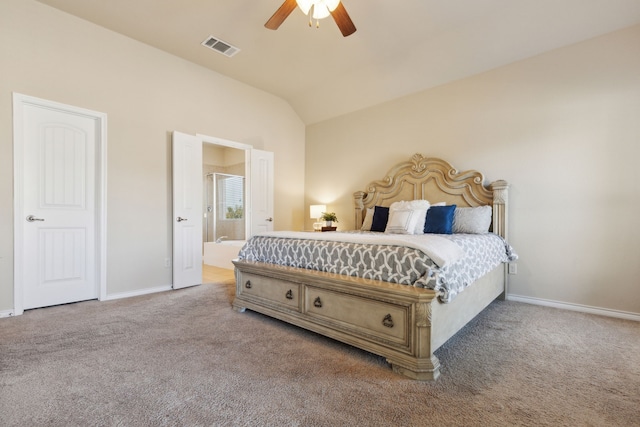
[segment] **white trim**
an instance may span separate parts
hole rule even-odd
[[[106,295],[105,298],[101,298],[102,301],[108,301],[139,296],[156,293],[160,292],[169,291],[173,289],[172,285],[158,286],[160,287],[149,288],[132,291]]]
[[[555,308],[605,316],[636,321],[640,321],[640,314],[636,313],[622,311],[584,305],[569,303],[555,301],[538,298],[507,294],[507,300],[512,301]]]
[[[234,148],[245,150],[249,150],[253,149],[253,146],[246,144],[224,139],[196,133],[196,137],[199,137],[203,142]]]
[[[96,198],[98,205],[97,209],[99,217],[97,222],[99,229],[97,230],[99,239],[98,248],[98,268],[99,294],[98,299],[102,302],[107,296],[107,201],[107,132],[108,126],[106,113],[94,113],[100,115],[98,119],[100,122],[100,143],[97,175],[100,181],[96,189],[97,191]]]
[[[0,311],[0,318],[13,317],[15,313],[14,312],[13,310],[7,310],[5,311]]]
[[[23,305],[22,266],[22,247],[23,239],[21,223],[17,219],[23,217],[23,202],[22,173],[24,162],[22,154],[22,148],[24,135],[22,126],[24,118],[23,106],[27,104],[94,118],[99,128],[96,144],[96,155],[99,156],[96,173],[96,224],[97,228],[96,259],[96,278],[98,286],[98,300],[106,299],[107,233],[107,223],[106,219],[107,205],[107,114],[83,108],[60,103],[13,92],[13,138],[14,160],[13,166],[14,188],[14,305],[13,315],[21,315],[24,311]]]
[[[23,209],[22,174],[17,172],[23,170],[24,163],[22,149],[17,149],[20,141],[20,148],[24,139],[22,123],[23,119],[22,107],[29,97],[13,92],[13,154],[14,206],[14,242],[13,246],[14,250],[14,278],[13,282],[14,306],[14,315],[21,315],[24,311],[23,306],[22,267],[22,248],[23,238],[22,227],[18,225],[18,218],[22,218]]]

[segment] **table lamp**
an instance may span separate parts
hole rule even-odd
[[[313,229],[316,230],[321,230],[323,225],[323,223],[321,219],[323,213],[326,212],[326,205],[310,205],[310,218],[317,219],[317,220],[318,221],[313,224]]]

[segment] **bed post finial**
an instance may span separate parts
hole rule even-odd
[[[493,232],[501,236],[506,239],[508,238],[508,223],[507,212],[509,183],[503,180],[499,180],[489,184],[493,192]]]

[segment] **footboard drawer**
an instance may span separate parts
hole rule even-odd
[[[343,330],[353,332],[377,342],[398,344],[402,347],[409,346],[409,327],[408,322],[410,315],[410,307],[403,305],[335,292],[314,287],[307,286],[305,292],[305,301],[304,308],[306,315],[322,322]]]
[[[241,281],[237,284],[236,293],[246,300],[258,300],[262,302],[266,301],[300,311],[300,285],[297,283],[279,280],[268,277],[255,275],[248,273],[242,273]]]

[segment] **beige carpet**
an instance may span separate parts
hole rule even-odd
[[[441,378],[436,383],[411,381],[390,371],[384,359],[252,312],[236,313],[229,307],[233,293],[231,281],[112,302],[93,301],[30,311],[19,317],[0,319],[0,426],[390,426],[510,426],[514,425],[583,426],[640,426],[640,323],[509,302],[496,302],[437,352],[443,366]]]

